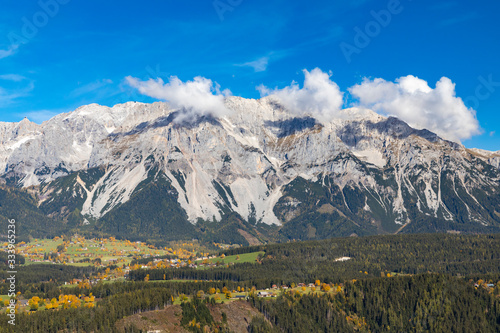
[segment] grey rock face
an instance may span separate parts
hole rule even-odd
[[[366,194],[364,206],[353,214],[369,214],[375,209],[369,202],[376,202],[395,223],[403,226],[411,222],[416,213],[444,220],[455,220],[458,214],[443,194],[456,196],[462,202],[467,220],[487,225],[493,223],[495,214],[500,208],[494,208],[490,218],[485,217],[491,208],[484,208],[478,193],[498,196],[500,153],[466,149],[462,145],[447,141],[426,130],[416,130],[396,118],[385,118],[369,110],[355,108],[343,110],[335,120],[329,123],[321,123],[311,117],[295,117],[271,98],[256,100],[231,97],[226,99],[226,107],[234,112],[230,115],[219,119],[208,117],[179,122],[175,119],[182,110],[173,110],[165,103],[126,103],[110,108],[93,104],[53,118],[40,125],[24,120],[19,123],[0,123],[0,170],[5,181],[26,187],[50,182],[79,170],[100,167],[104,168],[104,174],[91,185],[79,180],[75,194],[85,199],[81,211],[84,216],[98,218],[127,201],[140,183],[147,179],[152,164],[165,174],[178,193],[178,200],[192,223],[199,218],[208,220],[221,218],[223,206],[247,219],[253,217],[260,222],[280,224],[286,221],[277,218],[274,208],[283,195],[283,188],[299,177],[312,182],[319,182],[329,176],[342,191],[345,187],[356,188]],[[44,201],[56,193],[45,193]],[[301,203],[292,200],[294,209]],[[344,198],[345,206],[349,208],[349,200]]]

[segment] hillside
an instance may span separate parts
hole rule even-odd
[[[0,332],[138,332],[146,330],[162,330],[168,332],[223,332],[229,330],[239,332],[388,332],[393,331],[472,332],[495,332],[499,330],[500,306],[500,235],[479,235],[419,234],[337,238],[324,240],[234,248],[224,252],[227,256],[254,252],[258,249],[265,252],[258,261],[237,263],[204,269],[170,267],[147,269],[138,268],[130,271],[127,280],[117,279],[88,283],[97,277],[122,269],[116,266],[78,268],[64,265],[26,265],[20,272],[18,303],[29,300],[28,305],[19,307],[15,327],[7,324],[8,316],[0,316]],[[0,295],[3,301],[9,287],[3,283]],[[0,269],[2,279],[9,276],[6,270]],[[66,284],[76,278],[82,279],[78,283]],[[350,260],[336,260],[343,257]]]

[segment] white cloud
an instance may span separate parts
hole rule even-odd
[[[455,85],[450,79],[443,77],[436,83],[436,87],[432,89],[427,82],[411,75],[401,77],[394,82],[389,82],[379,78],[372,80],[365,78],[362,83],[349,88],[349,92],[359,100],[362,106],[371,108],[375,111],[385,115],[392,115],[406,122],[413,127],[421,129],[427,129],[449,140],[459,141],[481,133],[475,110],[466,107],[462,99],[456,96]]]
[[[270,63],[286,57],[290,55],[291,53],[296,52],[292,49],[282,49],[284,50],[271,51],[264,55],[254,60],[238,64],[234,64],[234,66],[243,67],[248,67],[252,68],[256,72],[261,72],[266,71]]]
[[[7,50],[0,50],[0,59],[2,59],[10,56],[13,55],[18,48],[20,46],[16,45],[12,45],[14,46],[10,46]]]
[[[267,56],[263,56],[265,57],[262,57],[253,61],[248,62],[241,64],[237,64],[236,66],[248,67],[252,67],[253,68],[255,72],[262,72],[266,70],[269,62],[269,57]]]
[[[151,79],[144,81],[129,76],[125,78],[129,85],[139,90],[140,93],[158,99],[168,101],[173,108],[179,108],[182,114],[176,118],[176,122],[191,121],[196,120],[199,116],[210,115],[216,117],[221,117],[230,113],[230,110],[225,107],[224,102],[224,97],[232,94],[228,89],[221,91],[219,85],[211,80],[201,77],[196,77],[191,81],[182,82],[177,76],[171,76],[166,84],[160,77],[156,80]]]
[[[103,80],[98,80],[81,86],[75,89],[70,93],[70,97],[76,97],[88,94],[89,93],[97,91],[113,83],[113,81],[109,79],[101,79]]]
[[[260,91],[261,96],[273,95],[278,98],[283,105],[290,111],[301,116],[306,115],[310,115],[319,120],[325,122],[331,121],[337,115],[343,104],[343,94],[340,90],[337,84],[330,79],[331,74],[323,72],[320,68],[316,68],[311,71],[303,70],[305,77],[302,89],[295,81],[289,86],[282,89],[270,89],[262,85],[256,88]]]
[[[15,74],[3,74],[5,75],[0,75],[0,79],[3,80],[18,82],[22,81],[26,79],[27,78],[21,75]]]
[[[7,89],[3,87],[0,87],[0,108],[4,107],[14,102],[15,102],[15,100],[28,95],[33,91],[34,87],[34,83],[32,81],[19,88],[18,87],[14,88]]]

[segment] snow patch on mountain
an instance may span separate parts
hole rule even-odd
[[[372,164],[378,166],[376,167],[382,168],[386,165],[387,161],[385,159],[383,155],[379,150],[373,149],[366,149],[364,150],[354,150],[352,151],[355,156],[364,161]]]

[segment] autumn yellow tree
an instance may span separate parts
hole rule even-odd
[[[36,296],[33,296],[28,302],[29,307],[30,305],[30,311],[37,311],[39,307],[39,304],[40,298]]]
[[[86,308],[94,308],[95,306],[96,305],[92,302],[88,302],[90,303],[85,303],[84,306]]]
[[[51,306],[51,308],[57,308],[59,307],[59,303],[56,298],[52,298],[50,302]]]
[[[75,309],[79,307],[81,304],[81,300],[79,298],[74,295],[70,295],[69,298],[70,307]]]
[[[70,301],[68,295],[62,295],[62,293],[59,297],[59,304],[62,305],[63,309],[68,309],[70,306]]]

